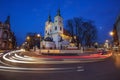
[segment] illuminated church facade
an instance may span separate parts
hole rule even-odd
[[[60,9],[58,9],[57,12],[57,14],[54,18],[54,22],[52,22],[51,17],[49,14],[48,19],[45,23],[44,39],[41,43],[41,47],[44,48],[59,49],[65,48],[70,44],[71,36],[66,34],[66,31],[64,30],[63,19],[61,16],[60,11]]]

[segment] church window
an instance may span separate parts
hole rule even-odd
[[[62,27],[60,27],[61,32],[62,31]]]
[[[55,30],[57,30],[57,26],[55,26]]]
[[[48,33],[47,33],[48,35],[50,34]]]
[[[47,34],[47,29],[46,32]]]

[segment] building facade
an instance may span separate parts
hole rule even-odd
[[[116,20],[115,24],[114,25],[113,31],[114,33],[113,37],[114,43],[115,45],[119,45],[120,43],[120,15],[119,15]]]
[[[11,30],[10,25],[10,17],[9,15],[4,23],[0,22],[0,50],[6,50],[15,49],[16,47],[16,38],[14,34]]]
[[[66,34],[66,32],[64,28],[63,21],[63,19],[60,13],[60,9],[58,9],[57,12],[56,17],[55,15],[54,20],[52,23],[51,17],[49,14],[48,19],[45,23],[44,39],[41,43],[41,47],[46,48],[52,48],[59,49],[67,47],[69,45],[71,38],[71,36]]]

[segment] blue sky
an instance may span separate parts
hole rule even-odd
[[[80,16],[86,19],[89,19],[94,21],[96,26],[97,26],[98,32],[98,39],[100,42],[104,42],[106,39],[110,39],[109,32],[112,30],[113,26],[114,23],[117,17],[120,13],[120,0],[0,0],[0,21],[4,22],[7,16],[10,15],[11,19],[11,28],[17,37],[17,41],[20,45],[25,39],[25,37],[28,32],[35,32],[44,34],[43,31],[44,33],[45,20],[46,22],[49,13],[52,15],[52,21],[56,13],[59,6],[61,10],[61,14],[65,21],[74,17],[80,17]]]

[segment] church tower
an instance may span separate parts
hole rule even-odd
[[[61,47],[59,45],[60,38],[63,33],[63,18],[62,18],[60,13],[60,9],[58,9],[57,12],[57,14],[54,18],[54,25],[52,29],[52,33],[53,41],[54,41],[56,45],[56,49],[57,48]]]
[[[51,37],[52,33],[52,27],[53,25],[50,14],[49,13],[48,19],[45,24],[45,37]]]
[[[60,13],[60,9],[58,9],[57,12],[57,14],[54,18],[54,30],[53,28],[54,33],[58,33],[62,34],[63,32],[63,18],[62,18]]]

